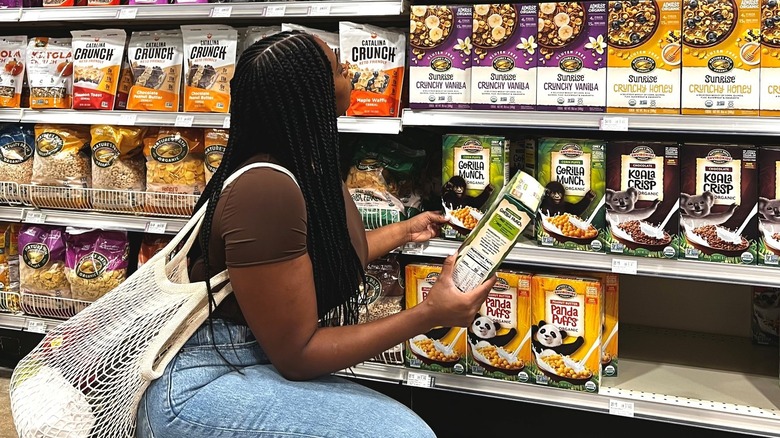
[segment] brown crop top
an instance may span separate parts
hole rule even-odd
[[[286,174],[271,168],[255,168],[247,171],[224,189],[217,204],[212,223],[212,231],[209,244],[209,256],[211,276],[228,267],[239,267],[278,262],[299,257],[307,252],[307,218],[304,198],[297,184]],[[361,217],[345,186],[342,186],[347,216],[349,235],[363,266],[367,265],[368,249],[365,232]],[[234,296],[230,294],[217,309],[214,316],[240,323],[246,322]],[[193,281],[205,280],[204,262],[200,259],[193,264],[190,275]],[[263,161],[255,158],[247,163]]]

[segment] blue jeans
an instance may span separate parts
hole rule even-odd
[[[160,378],[152,382],[139,403],[136,437],[141,438],[178,438],[323,437],[402,437],[407,438],[436,436],[427,424],[406,406],[389,397],[346,379],[334,376],[328,376],[308,381],[290,381],[281,376],[268,359],[247,327],[214,319],[214,340],[206,323],[192,336],[169,364]],[[234,365],[244,373],[235,372],[219,355],[217,350]]]

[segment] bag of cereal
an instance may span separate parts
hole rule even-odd
[[[205,178],[207,184],[221,163],[223,155],[228,143],[229,130],[225,129],[210,128],[205,130],[204,140],[205,146],[205,158],[204,160]]]
[[[60,227],[25,224],[21,229],[18,239],[20,290],[22,301],[22,307],[26,313],[55,317],[62,316],[62,312],[70,307],[70,303],[62,299],[71,299],[71,290],[65,274],[65,229]]]
[[[27,55],[27,74],[30,90],[30,108],[37,109],[49,109],[53,108],[68,109],[72,108],[72,79],[73,75],[72,42],[71,38],[60,38],[36,37],[29,40]]]
[[[27,36],[5,36],[0,38],[0,108],[20,108],[22,87],[24,79],[25,59],[27,40]]]
[[[142,153],[143,137],[147,129],[142,127],[134,127],[103,125],[91,125],[92,177],[93,188],[97,189],[112,190],[112,192],[94,191],[93,196],[93,207],[102,209],[115,210],[135,210],[142,200],[137,192],[145,190],[145,159]]]
[[[190,215],[198,197],[175,197],[153,194],[158,193],[181,195],[200,195],[206,187],[204,161],[203,130],[194,128],[180,128],[160,127],[156,139],[152,140],[149,136],[144,138],[144,154],[146,158],[146,194],[145,208],[147,212],[162,214]]]
[[[30,184],[33,170],[34,130],[32,125],[14,124],[9,124],[0,127],[0,175],[2,180],[21,184]],[[6,185],[0,185],[0,199],[18,202],[22,200],[17,187]]]
[[[90,134],[88,126],[72,125],[59,125],[37,124],[35,128],[35,154],[33,158],[33,169],[31,183],[37,186],[43,186],[66,187],[72,189],[87,188],[91,187],[91,169],[89,155]],[[33,205],[41,207],[64,208],[82,208],[89,207],[89,197],[86,191],[55,189],[44,187],[32,187],[30,195]]]
[[[127,278],[127,274],[129,247],[127,232],[116,230],[97,230],[68,227],[66,231],[66,256],[65,273],[70,284],[73,299],[92,302],[116,287]]]
[[[121,29],[104,29],[99,30],[71,31],[72,37],[74,66],[73,89],[73,109],[113,110],[116,96],[125,48],[126,32]]]

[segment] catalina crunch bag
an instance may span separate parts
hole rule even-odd
[[[182,38],[181,32],[177,30],[156,32],[141,31],[132,33],[128,50],[128,57],[132,73],[132,86],[129,93],[127,109],[132,110],[157,111],[178,111],[179,105],[179,96],[183,55]]]
[[[107,29],[103,30],[70,31],[73,37],[74,80],[73,87],[73,109],[113,110],[125,46],[126,32],[120,29]]]
[[[185,56],[185,82],[184,111],[191,112],[211,112],[224,113],[228,112],[230,104],[230,81],[234,75],[238,35],[236,29],[223,25],[186,25],[181,27],[184,42]]]

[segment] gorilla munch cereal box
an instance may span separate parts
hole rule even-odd
[[[759,160],[759,176],[758,225],[759,229],[758,254],[758,264],[762,265],[777,266],[780,256],[780,147],[774,146],[768,146],[761,149]]]
[[[456,327],[443,327],[439,326],[432,329],[425,333],[417,335],[406,342],[405,357],[405,366],[411,368],[444,373],[459,374],[466,374],[466,360],[467,338],[466,328]],[[441,273],[443,266],[435,264],[408,264],[405,269],[405,308],[409,309],[419,304],[425,299]]]
[[[678,234],[679,180],[679,146],[675,143],[622,141],[608,143],[609,153],[607,159],[607,182],[605,200],[606,216],[606,225],[603,236],[607,253],[659,258],[677,258],[676,250],[672,245],[672,238]]]
[[[593,252],[604,252],[604,246],[598,234],[604,229],[605,221],[606,143],[598,140],[549,138],[540,138],[537,148],[536,178],[545,188],[545,197],[539,209],[536,221],[536,242],[543,246]]]
[[[564,389],[597,393],[600,385],[601,376],[602,302],[603,298],[602,285],[596,278],[537,274],[533,276],[531,292],[531,331],[532,359],[527,367],[527,372],[536,384]]]
[[[680,227],[678,235],[674,240],[678,253],[678,258],[737,264],[755,264],[757,257],[758,219],[758,149],[751,146],[730,144],[686,144],[681,148]]]

